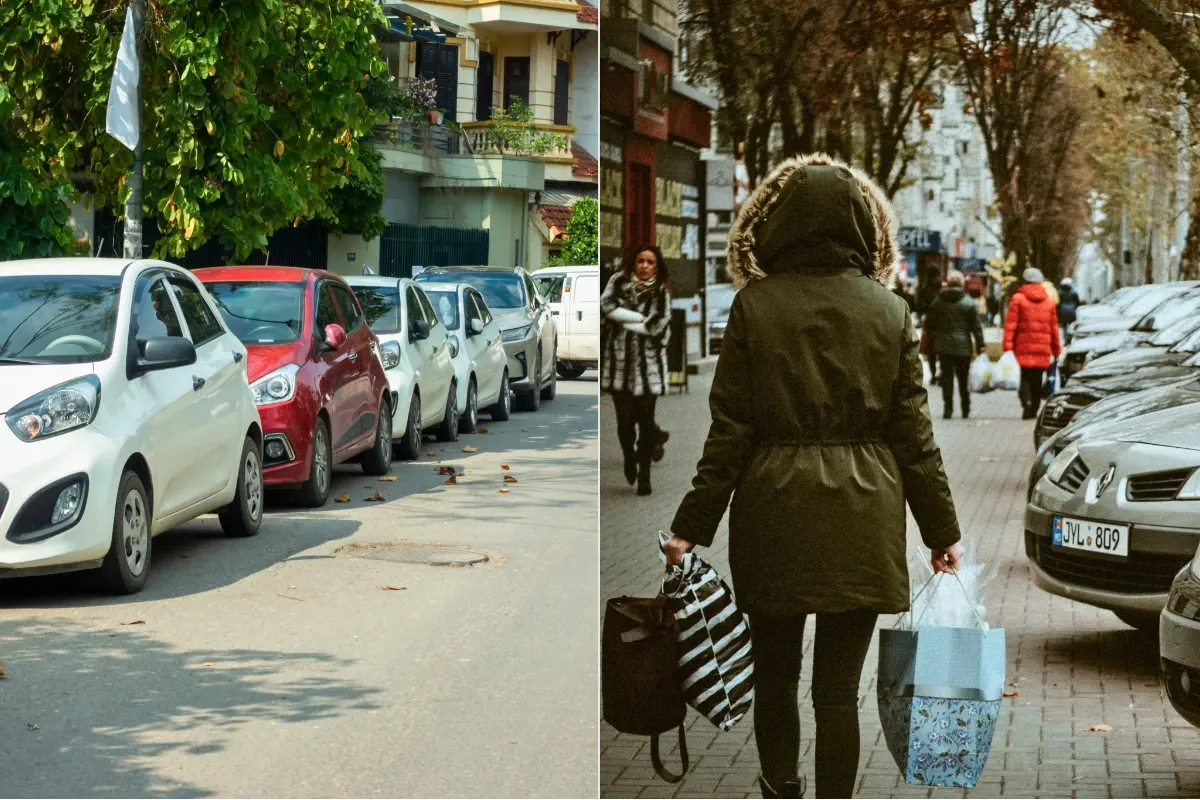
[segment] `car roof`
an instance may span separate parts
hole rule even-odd
[[[458,282],[438,282],[428,281],[417,284],[424,292],[437,291],[458,291],[465,288],[473,288],[469,284]]]
[[[574,272],[595,273],[599,273],[599,265],[578,265],[576,266],[562,266],[542,268],[531,274],[535,278],[544,275],[556,275],[569,274]]]
[[[129,265],[146,261],[136,259],[116,258],[59,257],[57,258],[44,258],[9,261],[0,264],[0,275],[7,274],[28,276],[75,275],[120,276]]]
[[[361,286],[390,287],[402,283],[408,282],[408,279],[384,276],[376,276],[354,275],[352,276],[343,276],[343,280],[351,286]]]
[[[235,281],[290,282],[305,282],[311,274],[333,275],[322,270],[314,270],[306,268],[279,266],[232,266],[201,268],[192,271],[200,281]]]
[[[437,267],[428,267],[422,272],[431,274],[442,273],[465,272],[489,272],[515,274],[519,268],[508,266],[441,266]]]

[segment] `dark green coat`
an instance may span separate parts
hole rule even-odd
[[[933,440],[917,340],[906,303],[888,289],[895,260],[894,228],[886,198],[862,175],[812,159],[787,162],[755,192],[731,232],[730,261],[740,289],[732,306],[710,397],[712,424],[695,479],[673,522],[671,531],[699,545],[709,545],[729,505],[729,554],[735,593],[742,610],[770,616],[865,609],[894,614],[909,608],[905,503],[912,509],[927,547],[946,547],[960,540],[959,528],[940,453]]]
[[[925,325],[932,338],[938,355],[970,357],[985,350],[985,345],[978,306],[961,287],[950,287],[942,290],[926,315]]]

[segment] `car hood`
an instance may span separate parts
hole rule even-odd
[[[1065,433],[1071,439],[1089,435],[1097,427],[1165,410],[1200,402],[1200,383],[1190,382],[1180,385],[1171,385],[1109,396],[1080,410]]]
[[[521,309],[513,309],[493,312],[502,329],[509,329],[526,325],[531,324],[532,320],[527,312]]]
[[[1193,355],[1189,353],[1172,353],[1165,347],[1153,347],[1137,346],[1107,354],[1094,360],[1075,376],[1078,379],[1088,380],[1093,378],[1097,379],[1124,374],[1134,370],[1163,366],[1175,366]]]
[[[5,365],[0,365],[0,414],[6,413],[18,404],[39,393],[56,385],[94,373],[96,368],[93,362],[71,364]]]
[[[1074,388],[1077,381],[1081,384],[1079,388],[1084,391],[1096,393],[1099,397],[1115,393],[1128,392],[1182,383],[1200,376],[1200,369],[1178,365],[1134,370],[1124,374],[1092,380],[1088,379],[1079,382],[1079,375],[1072,379],[1070,387]]]
[[[298,343],[264,345],[260,344],[246,345],[248,356],[248,381],[253,382],[265,375],[289,363],[302,363],[307,350],[306,344]]]
[[[1138,322],[1138,318],[1117,315],[1110,317],[1104,317],[1079,323],[1072,333],[1078,336],[1110,333],[1121,331],[1128,331]]]
[[[1132,418],[1095,426],[1087,433],[1086,440],[1135,443],[1200,451],[1200,405],[1190,404],[1166,409]]]
[[[1130,346],[1133,336],[1129,330],[1120,330],[1120,331],[1086,335],[1075,332],[1073,341],[1063,349],[1065,354],[1094,352],[1108,353]]]

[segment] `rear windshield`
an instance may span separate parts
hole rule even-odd
[[[306,284],[297,282],[240,281],[236,282],[206,282],[205,286],[214,298],[227,326],[244,344],[264,344],[287,343],[298,341],[303,331],[304,296]]]
[[[425,294],[440,319],[447,329],[452,331],[459,329],[459,306],[456,292],[446,291],[432,291],[426,290]]]
[[[117,276],[2,276],[0,280],[0,366],[7,360],[55,364],[83,363],[104,360],[111,355],[115,335],[121,279]]]
[[[414,279],[419,282],[467,283],[478,290],[484,297],[488,307],[494,311],[524,308],[526,301],[524,285],[520,275],[513,273],[479,272],[440,272],[433,274],[424,271]]]
[[[377,334],[391,334],[400,332],[399,290],[397,286],[351,286],[361,306],[369,328]]]

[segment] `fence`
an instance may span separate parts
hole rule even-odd
[[[489,231],[483,230],[404,225],[395,223],[388,225],[381,238],[380,265],[380,274],[389,277],[411,277],[413,266],[470,266],[487,265],[489,256]]]

